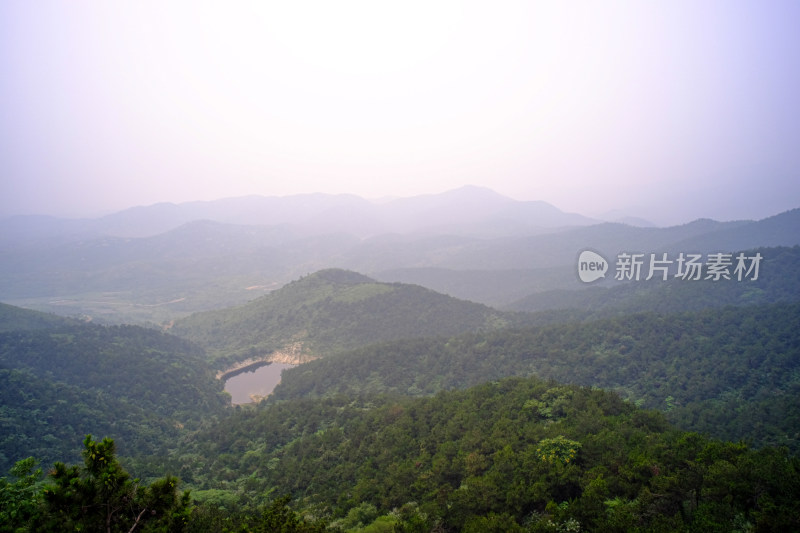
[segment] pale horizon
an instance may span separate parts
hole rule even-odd
[[[13,0],[0,5],[0,176],[0,218],[24,213],[85,218],[163,202],[178,203],[251,195],[352,194],[368,199],[437,194],[469,184],[484,187],[519,201],[545,201],[564,211],[596,217],[612,211],[666,225],[702,218],[721,220],[760,219],[800,206],[800,75],[799,5],[793,1],[661,3],[427,2],[390,4],[362,1],[200,5],[191,2],[91,3],[34,3]]]
[[[252,194],[224,197],[207,200],[163,201],[146,204],[131,205],[123,208],[92,213],[74,214],[44,214],[36,213],[12,215],[0,218],[10,219],[16,217],[38,216],[51,217],[67,220],[96,219],[116,214],[131,209],[154,207],[160,205],[172,205],[177,206],[196,203],[205,203],[251,197],[258,198],[286,198],[297,196],[318,194],[336,196],[352,196],[360,198],[377,206],[393,201],[423,196],[434,196],[451,192],[468,187],[475,187],[490,190],[495,193],[501,194],[487,187],[467,184],[456,188],[438,192],[417,195],[401,196],[367,197],[351,193],[322,193],[316,192],[272,195]],[[720,222],[751,220],[757,221],[777,215],[797,208],[792,208],[753,218],[747,218],[743,217],[722,219],[705,216],[683,219],[669,219],[665,221],[645,216],[636,215],[637,210],[613,210],[602,212],[581,212],[562,209],[558,206],[543,200],[519,200],[506,195],[500,195],[511,200],[522,202],[526,201],[543,202],[552,206],[567,214],[578,214],[602,222],[623,222],[627,219],[633,219],[660,227],[676,226],[690,223],[702,219],[711,219]]]

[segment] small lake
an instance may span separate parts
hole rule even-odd
[[[280,383],[282,371],[288,368],[291,368],[297,365],[277,363],[272,363],[257,368],[252,371],[243,372],[232,377],[226,380],[224,389],[231,395],[233,405],[238,404],[253,403],[251,395],[266,396],[271,393],[276,386]]]

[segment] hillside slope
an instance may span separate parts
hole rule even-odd
[[[320,271],[293,282],[269,294],[240,307],[201,313],[176,321],[170,332],[205,347],[219,365],[267,355],[276,351],[290,352],[302,360],[325,356],[335,352],[369,344],[397,339],[458,334],[478,330],[488,330],[509,325],[514,321],[515,315],[502,313],[480,304],[462,301],[413,285],[379,283],[363,275],[343,270],[332,269]]]
[[[773,304],[668,315],[634,314],[590,322],[463,335],[455,338],[405,340],[356,350],[285,371],[273,394],[276,399],[373,393],[428,395],[446,389],[467,387],[502,377],[536,375],[543,378],[614,390],[641,406],[665,410],[669,420],[683,428],[733,440],[746,439],[755,445],[785,445],[800,452],[800,328],[800,304]]]
[[[106,327],[88,324],[62,325],[44,328],[0,332],[0,471],[5,471],[17,460],[32,455],[43,461],[73,459],[72,447],[88,433],[118,438],[122,443],[121,453],[131,456],[160,453],[174,445],[183,428],[195,429],[205,421],[223,413],[230,400],[207,364],[202,350],[179,338],[156,331],[133,326]],[[19,315],[28,315],[32,311],[20,310]]]
[[[80,321],[73,319],[26,309],[0,302],[0,332],[17,331],[25,331],[45,329],[62,326],[76,325],[80,324]]]
[[[338,397],[263,405],[254,411],[238,413],[210,430],[193,435],[169,463],[200,495],[231,500],[246,495],[254,499],[265,493],[290,494],[313,516],[330,516],[344,531],[464,531],[468,532],[579,531],[791,531],[798,527],[800,461],[787,456],[785,450],[767,449],[755,452],[743,445],[713,441],[700,435],[675,431],[656,413],[640,410],[609,392],[528,378],[504,380],[428,398]]]

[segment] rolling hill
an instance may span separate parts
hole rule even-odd
[[[800,333],[797,327],[800,303],[737,307],[664,315],[649,313],[631,314],[588,322],[484,332],[436,339],[407,339],[353,350],[285,371],[272,396],[277,400],[344,395],[377,394],[428,395],[445,389],[462,388],[505,377],[535,375],[542,378],[617,391],[633,403],[665,411],[669,420],[684,429],[705,432],[720,438],[749,441],[758,445],[786,445],[796,452],[800,449]]]
[[[59,327],[64,327],[81,324],[78,320],[21,308],[0,302],[0,332],[41,330]]]
[[[262,405],[254,411],[237,413],[215,427],[190,436],[168,462],[211,507],[230,508],[269,492],[291,495],[306,521],[326,520],[332,528],[359,532],[382,531],[546,532],[567,531],[795,531],[798,526],[800,461],[779,449],[751,450],[742,444],[726,443],[671,428],[658,413],[638,409],[611,393],[591,388],[563,385],[534,378],[497,380],[464,390],[443,392],[433,397],[343,396]],[[243,512],[239,518],[245,522],[256,513]]]
[[[510,325],[524,316],[499,312],[483,305],[454,299],[415,285],[381,283],[357,273],[338,269],[328,269],[306,276],[243,306],[195,314],[175,322],[169,332],[203,346],[218,366],[248,359],[265,357],[278,352],[288,354],[298,362],[369,344],[404,338],[449,335],[478,330],[489,330]]]
[[[799,250],[794,210],[764,221],[722,223],[706,220],[671,228],[635,228],[620,224],[541,228],[533,218],[502,218],[517,207],[484,191],[468,189],[449,195],[393,204],[407,221],[404,232],[360,237],[339,222],[353,209],[348,225],[375,222],[355,199],[308,198],[302,224],[270,227],[198,219],[147,237],[95,235],[74,241],[68,232],[1,255],[1,290],[69,301],[73,291],[110,307],[136,298],[139,319],[182,315],[264,294],[242,305],[197,313],[165,323],[169,333],[132,326],[101,326],[0,304],[0,469],[29,454],[44,461],[75,460],[74,447],[86,433],[113,437],[142,472],[160,476],[167,468],[187,479],[201,501],[199,520],[223,517],[235,505],[262,501],[271,490],[291,493],[307,513],[324,512],[342,529],[427,526],[477,530],[567,530],[577,525],[624,531],[635,525],[740,528],[796,525],[797,454],[800,449]],[[689,251],[752,242],[793,246],[755,249],[764,259],[758,281],[719,283],[666,281],[590,286],[574,293],[545,290],[574,286],[575,251],[591,245],[610,256],[616,251]],[[214,372],[235,363],[278,358],[307,363],[286,373],[271,399],[254,407],[230,409]],[[405,283],[392,277],[434,285],[475,300],[508,301],[536,291],[514,307],[539,313],[505,312]],[[666,420],[686,429],[754,445],[723,443],[669,429]],[[318,268],[332,265],[365,267],[381,273],[381,281],[343,268]],[[471,215],[447,216],[453,198],[475,210]],[[258,217],[259,200],[249,199],[250,214]],[[327,219],[332,233],[314,233]],[[663,417],[638,406],[662,410]]]
[[[74,446],[89,433],[119,438],[123,455],[139,456],[163,453],[176,442],[183,429],[196,429],[203,423],[223,414],[230,400],[222,390],[223,384],[215,378],[201,349],[177,337],[135,326],[102,326],[79,323],[8,306],[1,306],[2,316],[17,328],[4,327],[0,336],[0,471],[7,471],[15,461],[32,455],[43,461],[75,459]]]

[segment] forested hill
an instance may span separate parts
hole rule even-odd
[[[480,304],[458,300],[418,286],[395,283],[381,283],[357,273],[338,269],[328,269],[306,276],[243,306],[201,313],[176,321],[170,332],[204,346],[219,365],[265,355],[292,345],[302,345],[302,353],[317,357],[373,343],[406,338],[444,335],[448,336],[471,331],[489,330],[510,325],[521,315],[500,312]]]
[[[110,436],[120,441],[122,455],[141,455],[162,452],[174,443],[182,427],[197,428],[202,421],[223,413],[230,400],[207,363],[202,349],[176,337],[153,330],[134,326],[107,327],[88,324],[62,325],[46,328],[0,332],[0,470],[5,471],[17,460],[32,455],[44,461],[73,458],[74,446],[88,433]],[[21,316],[32,312],[18,310]]]
[[[37,330],[63,326],[76,325],[81,324],[78,320],[21,308],[6,304],[0,302],[0,332],[16,331]]]
[[[684,429],[707,432],[715,436],[733,440],[746,439],[755,445],[780,444],[800,452],[800,304],[776,304],[666,315],[636,314],[590,322],[463,335],[455,338],[405,340],[364,348],[287,370],[273,395],[276,399],[368,393],[431,394],[444,389],[466,387],[502,377],[535,375],[560,381],[615,390],[638,405],[665,410],[669,419]]]
[[[211,429],[193,435],[168,465],[204,499],[234,509],[238,500],[251,501],[266,493],[291,494],[306,517],[322,518],[345,531],[463,531],[467,532],[648,531],[796,531],[800,526],[800,461],[775,448],[751,451],[745,445],[719,442],[694,434],[675,431],[656,413],[640,410],[611,393],[530,378],[504,380],[429,398],[339,397],[261,405],[257,410],[238,413]]]

